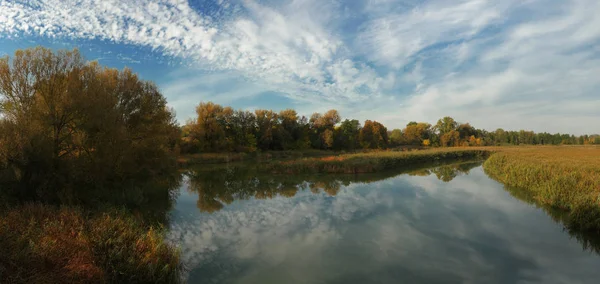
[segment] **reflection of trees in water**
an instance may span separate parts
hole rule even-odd
[[[467,162],[463,163],[459,163],[439,166],[434,168],[422,169],[407,173],[412,176],[427,176],[433,174],[440,180],[445,182],[449,182],[459,175],[464,174],[468,174],[471,169],[480,165],[480,162]]]
[[[542,205],[537,202],[529,191],[521,189],[505,186],[505,190],[509,192],[514,197],[522,201],[535,206],[535,207],[540,208],[556,222],[563,225],[566,232],[568,232],[571,237],[577,240],[584,250],[593,252],[600,255],[600,236],[597,234],[574,229],[568,227],[569,219],[568,221],[569,214],[563,210]]]
[[[131,210],[134,214],[139,215],[146,221],[151,223],[159,223],[166,226],[168,221],[167,213],[171,210],[179,193],[179,189],[181,185],[182,178],[182,174],[174,170],[159,176],[156,176],[151,179],[144,182],[137,182],[135,186],[122,193],[129,196],[124,199],[127,203],[125,207]]]
[[[294,197],[299,190],[309,190],[316,195],[322,192],[330,196],[336,196],[342,187],[354,182],[369,183],[386,179],[407,172],[411,175],[429,175],[434,174],[439,180],[449,181],[461,173],[467,173],[473,168],[479,166],[482,162],[464,162],[460,163],[439,165],[433,168],[425,166],[419,169],[411,169],[407,171],[389,171],[380,173],[355,175],[351,174],[295,175],[274,175],[261,173],[251,166],[224,166],[207,169],[192,169],[187,172],[189,179],[189,185],[188,190],[198,194],[197,207],[203,212],[211,213],[222,209],[225,205],[230,204],[235,200],[243,200],[251,198],[262,199],[273,198],[278,196],[285,197]]]

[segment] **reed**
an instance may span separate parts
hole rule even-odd
[[[534,199],[540,204],[568,212],[564,222],[568,228],[578,230],[600,233],[600,147],[527,147],[502,149],[489,157],[484,164],[484,169],[487,174],[507,186],[529,191]]]
[[[435,149],[419,151],[385,151],[351,154],[347,154],[331,156],[307,158],[285,161],[274,161],[259,165],[259,169],[264,172],[274,173],[297,174],[334,173],[368,173],[377,172],[390,169],[396,169],[434,162],[442,162],[459,160],[483,158],[488,156],[491,152],[484,149],[454,148],[447,148],[443,149]]]

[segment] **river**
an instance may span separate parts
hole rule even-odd
[[[561,215],[537,207],[517,192],[508,190],[485,174],[479,162],[464,162],[455,164],[416,169],[410,171],[357,175],[283,176],[262,176],[242,166],[223,166],[216,169],[190,170],[185,177],[170,215],[170,228],[168,239],[180,246],[183,260],[187,268],[185,276],[189,283],[495,283],[597,283],[600,278],[600,257],[587,238],[567,233],[559,222]]]

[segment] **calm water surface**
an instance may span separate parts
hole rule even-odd
[[[417,170],[405,174],[391,172],[374,175],[260,176],[243,167],[227,167],[189,172],[172,212],[169,239],[181,246],[183,259],[189,270],[186,274],[189,283],[600,283],[600,256],[589,249],[584,250],[582,242],[563,230],[562,226],[545,211],[515,197],[500,184],[487,177],[479,164],[471,162]]]

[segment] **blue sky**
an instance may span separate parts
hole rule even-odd
[[[243,109],[266,108],[278,110],[292,107],[304,115],[336,108],[344,118],[377,119],[390,128],[400,128],[410,121],[435,122],[438,118],[449,115],[460,121],[490,130],[500,127],[515,130],[523,129],[580,134],[600,132],[600,16],[600,1],[594,0],[372,0],[358,1],[296,0],[288,1],[204,0],[0,0],[0,55],[11,54],[17,49],[40,45],[56,48],[79,48],[87,58],[117,68],[130,67],[142,77],[157,83],[182,122],[194,115],[194,107],[201,101],[211,101]]]

